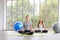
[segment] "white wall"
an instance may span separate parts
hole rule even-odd
[[[4,27],[4,1],[2,0],[0,0],[0,29],[1,31]]]
[[[4,0],[4,30],[6,30],[6,0]]]
[[[59,1],[59,28],[60,26],[60,0]]]

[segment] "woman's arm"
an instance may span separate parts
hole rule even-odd
[[[46,29],[45,23],[44,25],[43,23],[43,28]]]

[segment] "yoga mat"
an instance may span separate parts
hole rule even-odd
[[[45,35],[54,33],[54,32],[42,33],[35,33],[32,35],[21,34],[17,32],[13,31],[8,31],[7,34],[7,36],[44,36]]]

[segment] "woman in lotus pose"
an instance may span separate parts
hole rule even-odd
[[[40,32],[47,33],[48,31],[46,28],[46,27],[42,19],[43,18],[41,18],[38,23],[38,27],[37,25],[38,30],[35,30],[35,32]]]

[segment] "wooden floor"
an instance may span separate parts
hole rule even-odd
[[[36,34],[35,32],[34,36],[32,35],[28,36],[18,35],[20,34],[14,31],[0,31],[0,40],[60,40],[60,33],[44,33],[46,34],[42,33],[37,34],[39,33]],[[16,34],[16,35],[15,36],[15,34]]]

